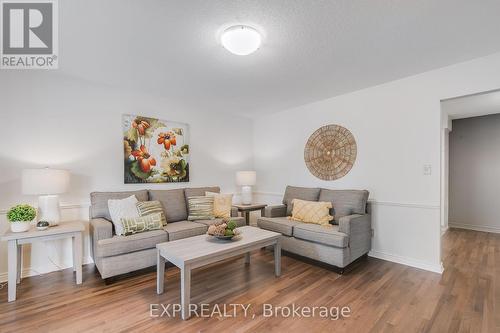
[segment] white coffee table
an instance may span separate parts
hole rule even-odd
[[[165,261],[169,261],[181,269],[181,306],[182,318],[185,320],[189,318],[190,290],[190,284],[191,270],[203,266],[225,259],[246,253],[245,262],[250,263],[250,251],[267,246],[274,246],[275,272],[276,277],[280,276],[281,270],[281,248],[279,240],[280,234],[275,232],[265,230],[249,226],[238,228],[241,234],[237,240],[225,241],[215,239],[207,235],[203,235],[157,244],[157,293],[160,294],[164,292],[164,279]]]

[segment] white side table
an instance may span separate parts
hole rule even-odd
[[[43,231],[39,231],[33,226],[27,232],[14,233],[9,230],[1,237],[1,241],[8,241],[8,302],[16,301],[16,285],[21,281],[22,259],[22,245],[38,241],[43,241],[71,237],[73,248],[73,270],[76,271],[76,284],[82,284],[82,234],[85,228],[83,223],[79,221],[61,222],[59,225],[51,227]]]

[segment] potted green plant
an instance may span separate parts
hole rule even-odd
[[[35,208],[29,205],[25,204],[20,204],[11,208],[7,213],[7,218],[10,223],[10,227],[12,232],[24,232],[30,229],[30,223],[36,216],[36,212]]]

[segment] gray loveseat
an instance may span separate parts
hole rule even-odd
[[[192,221],[187,221],[188,213],[187,197],[205,195],[205,191],[220,192],[220,187],[201,187],[199,188],[186,188],[166,190],[145,190],[121,192],[91,192],[90,221],[91,255],[103,279],[156,265],[156,244],[169,241],[205,234],[208,230],[208,226],[220,220],[220,219]],[[157,200],[161,202],[168,223],[163,230],[155,230],[127,236],[119,236],[115,235],[108,208],[108,199],[121,199],[133,195],[140,201]],[[232,209],[231,213],[232,219],[240,226],[246,225],[243,217],[237,217],[238,213],[236,209]]]
[[[369,192],[364,190],[334,190],[319,188],[311,188],[287,186],[284,196],[282,205],[265,207],[264,215],[257,222],[260,228],[282,233],[281,244],[283,250],[291,253],[335,266],[342,272],[344,268],[358,258],[368,253],[371,248],[371,216],[369,212],[368,198]],[[288,219],[292,211],[292,199],[298,199],[312,201],[321,201],[332,202],[333,206],[331,213],[335,218],[331,227],[327,227],[314,224],[298,222]]]

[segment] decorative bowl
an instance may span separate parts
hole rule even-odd
[[[234,238],[234,237],[238,235],[227,236],[223,236],[213,235],[211,236],[221,240],[230,240]]]
[[[239,235],[239,231],[235,229],[237,225],[235,222],[228,219],[224,219],[223,221],[215,223],[208,228],[207,234],[212,237],[221,240],[230,240]]]

